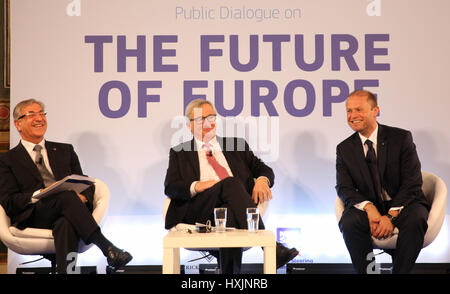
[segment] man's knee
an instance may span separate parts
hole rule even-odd
[[[242,182],[238,179],[234,177],[229,177],[222,180],[221,193],[222,191],[220,198],[224,201],[228,201],[232,199],[242,199],[245,197],[250,197]]]
[[[350,233],[358,231],[366,231],[370,232],[369,224],[367,216],[365,212],[352,207],[351,209],[345,210],[339,222],[339,227],[342,233]]]
[[[81,200],[78,196],[74,191],[64,191],[60,193],[59,193],[53,197],[57,198],[55,200],[61,208],[68,207],[73,207],[73,205],[75,205],[82,204]]]
[[[422,205],[418,204],[410,208],[407,213],[403,216],[402,220],[399,224],[399,231],[412,230],[418,230],[424,234],[428,227],[427,220],[428,222],[428,210]],[[404,212],[401,212],[400,214],[400,215]]]
[[[239,181],[236,177],[230,177],[232,176],[228,177],[222,180],[224,186],[225,185],[241,185],[240,179]]]
[[[222,189],[229,190],[237,192],[246,192],[246,190],[243,184],[238,178],[234,177],[229,177],[222,180]]]

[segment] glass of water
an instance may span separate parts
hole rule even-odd
[[[257,208],[247,208],[246,211],[247,217],[248,231],[251,232],[256,232],[258,231],[259,221],[259,209]]]
[[[214,214],[216,231],[217,233],[221,233],[226,231],[226,226],[227,212],[227,208],[215,208],[214,210]]]

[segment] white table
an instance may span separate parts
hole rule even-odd
[[[276,240],[273,232],[265,230],[260,230],[255,233],[250,233],[246,230],[235,230],[222,233],[191,233],[180,231],[170,231],[163,239],[163,274],[180,274],[180,248],[218,248],[231,247],[235,248],[240,247],[244,248],[257,246],[264,248],[264,274],[276,274]]]

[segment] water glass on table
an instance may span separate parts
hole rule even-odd
[[[226,231],[226,226],[227,212],[227,208],[215,208],[214,210],[214,214],[216,231],[217,233],[221,233]]]
[[[250,208],[247,208],[246,213],[247,213],[247,217],[248,231],[251,232],[256,232],[258,231],[259,223],[259,209],[257,208],[252,208],[254,207]]]

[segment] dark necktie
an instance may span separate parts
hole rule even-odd
[[[203,148],[206,149],[206,157],[210,165],[211,165],[218,176],[220,180],[221,180],[230,176],[229,175],[227,171],[223,166],[219,164],[215,158],[212,153],[211,146],[210,144],[205,144],[204,143]]]
[[[366,155],[366,161],[368,165],[370,173],[371,173],[372,179],[376,193],[377,201],[383,210],[384,210],[384,203],[382,199],[381,192],[381,186],[380,175],[379,175],[377,159],[375,151],[373,147],[373,142],[368,139],[364,142],[368,147],[368,151]]]
[[[41,151],[43,146],[37,145],[36,144],[33,150],[36,152],[35,163],[42,178],[44,182],[44,186],[47,187],[54,183],[55,179],[54,178],[46,167],[44,163],[43,157]]]

